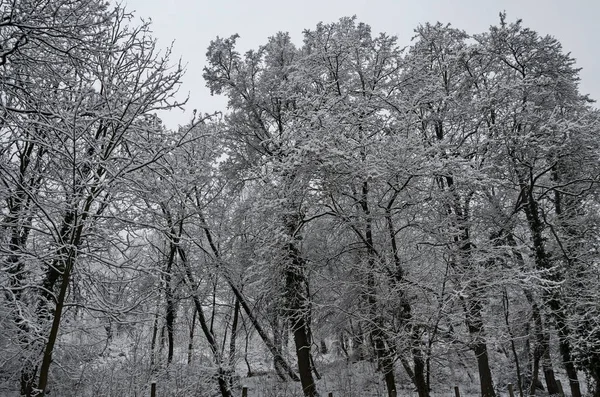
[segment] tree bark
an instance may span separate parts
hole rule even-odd
[[[238,326],[240,306],[239,300],[236,297],[233,312],[233,317],[229,349],[229,365],[232,369],[235,365],[236,347],[237,336],[238,330]]]
[[[76,254],[72,249],[70,249],[63,268],[64,268],[59,293],[56,299],[56,304],[50,333],[44,350],[37,389],[39,390],[38,396],[43,397],[45,394],[48,381],[50,367],[55,344],[57,340],[66,296],[70,281],[70,277]]]
[[[510,324],[509,305],[509,299],[508,294],[505,287],[503,294],[503,305],[505,322],[510,339],[511,349],[516,369],[517,378],[519,393],[520,397],[524,397],[523,390],[523,380],[520,361],[518,356],[516,347],[514,334],[512,328]]]
[[[402,323],[414,329],[409,334],[412,346],[411,352],[413,357],[413,363],[412,376],[409,375],[417,390],[419,397],[429,397],[429,387],[426,375],[426,367],[421,346],[421,339],[417,327],[410,323],[412,319],[412,308],[410,303],[406,298],[404,293],[402,284],[405,273],[399,256],[395,229],[391,211],[395,201],[401,189],[395,189],[394,193],[390,199],[386,207],[385,217],[392,254],[395,266],[395,271],[391,281],[398,291],[398,296],[400,303],[400,312],[399,316]],[[405,183],[402,189],[407,185],[411,178],[409,178]]]
[[[239,302],[241,307],[244,311],[261,338],[273,356],[275,361],[282,367],[290,378],[295,381],[299,381],[300,379],[292,369],[272,340],[253,314],[251,309],[244,296],[229,276],[221,271],[221,274],[229,286]],[[203,228],[211,249],[217,260],[220,260],[220,253],[214,242],[211,231],[208,226],[204,226]],[[202,214],[200,212],[199,215],[202,225],[207,225]],[[285,381],[287,379],[281,379]]]
[[[557,270],[553,268],[550,258],[546,250],[543,233],[544,228],[540,216],[537,202],[535,199],[532,186],[528,185],[525,178],[521,172],[519,176],[519,181],[524,202],[524,211],[527,219],[534,248],[534,260],[536,269],[550,273],[546,277],[547,281],[554,283],[562,281],[563,277]],[[581,392],[575,367],[573,362],[570,343],[570,331],[567,324],[565,311],[559,293],[556,289],[551,287],[551,291],[546,292],[548,305],[552,312],[554,319],[559,341],[559,347],[563,364],[567,373],[571,390],[572,397],[581,397]]]
[[[192,273],[184,250],[179,245],[177,248],[186,275],[186,279],[192,293],[192,297],[196,310],[199,323],[212,353],[215,363],[218,367],[217,372],[217,380],[222,397],[232,397],[232,393],[230,387],[230,383],[227,378],[232,375],[223,369],[223,359],[221,354],[215,337],[204,314],[204,313],[200,299],[196,293],[196,286],[197,286]]]
[[[72,271],[78,256],[78,250],[81,244],[84,227],[95,196],[97,192],[96,188],[92,188],[90,193],[86,198],[80,215],[78,215],[76,210],[69,211],[64,215],[59,242],[61,245],[58,250],[58,256],[55,261],[55,266],[51,266],[47,274],[48,278],[44,279],[44,286],[48,286],[50,289],[43,291],[42,296],[55,298],[53,292],[55,282],[62,276],[61,282],[58,295],[55,299],[55,306],[51,328],[44,350],[37,389],[38,389],[38,397],[44,397],[46,390],[54,347],[57,340],[65,301],[71,278]],[[38,310],[43,307],[45,303],[43,298],[39,303]],[[38,311],[38,316],[48,315],[44,310]],[[58,269],[63,270],[61,274]]]
[[[482,314],[482,304],[479,295],[483,289],[479,283],[475,281],[469,291],[471,295],[463,300],[465,315],[465,322],[469,333],[473,341],[471,347],[477,359],[481,391],[482,397],[496,397],[490,366]],[[445,181],[448,191],[452,192],[452,202],[446,205],[446,211],[449,216],[457,218],[452,222],[459,232],[453,239],[458,249],[458,265],[463,269],[472,269],[472,246],[469,224],[469,198],[461,198],[458,193],[452,176],[445,176],[441,182]],[[442,134],[441,125],[438,134]]]
[[[306,293],[307,289],[306,286],[307,282],[304,272],[305,264],[298,249],[292,241],[287,246],[288,263],[286,265],[285,275],[286,279],[286,308],[291,328],[293,333],[299,373],[304,395],[308,397],[314,397],[318,395],[312,372],[310,358],[311,345],[309,324],[308,320],[310,308]],[[295,229],[292,224],[288,229]]]
[[[193,351],[193,343],[195,331],[196,322],[197,314],[197,309],[195,305],[194,305],[193,309],[192,322],[189,333],[188,352],[187,362],[189,366],[190,365],[192,361]]]
[[[365,217],[364,242],[366,246],[368,266],[367,271],[367,301],[369,305],[369,315],[372,322],[370,335],[378,360],[379,367],[384,375],[388,397],[394,397],[397,395],[395,380],[394,357],[391,353],[395,350],[387,343],[387,338],[384,332],[384,321],[377,306],[377,294],[374,275],[376,259],[376,254],[373,237],[372,226],[372,217],[369,205],[369,185],[367,181],[363,181],[361,189],[361,197],[359,203]]]
[[[482,397],[495,397],[495,393],[491,371],[489,364],[489,359],[483,323],[483,319],[481,313],[482,309],[481,302],[477,299],[470,297],[463,300],[466,316],[466,323],[469,333],[473,339],[472,345],[472,349],[475,354],[477,360],[481,393]]]
[[[168,350],[167,361],[167,366],[173,361],[174,349],[174,331],[175,315],[176,309],[174,296],[171,284],[172,274],[172,267],[175,257],[176,248],[174,242],[169,239],[170,250],[164,275],[165,289],[166,312],[165,313],[165,322],[167,333]]]

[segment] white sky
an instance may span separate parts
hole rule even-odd
[[[173,54],[188,66],[179,97],[184,99],[189,93],[189,99],[185,113],[177,110],[159,115],[170,129],[189,121],[192,109],[198,109],[199,113],[210,113],[216,110],[225,110],[226,100],[221,97],[211,97],[202,77],[206,51],[210,41],[217,36],[227,37],[235,33],[239,33],[238,48],[241,52],[258,47],[266,42],[267,38],[280,31],[288,31],[297,45],[301,43],[303,29],[313,29],[320,20],[326,23],[337,21],[340,17],[356,15],[358,20],[370,25],[374,34],[382,32],[398,36],[398,43],[402,46],[409,45],[415,27],[421,23],[438,21],[448,23],[471,34],[486,31],[490,25],[499,23],[499,11],[506,10],[509,22],[521,17],[524,25],[543,35],[548,34],[555,36],[562,44],[564,50],[571,53],[581,68],[581,92],[588,94],[595,100],[600,100],[600,0],[350,0],[304,0],[288,1],[266,0],[123,0],[128,10],[134,12],[137,18],[152,18],[154,34],[163,48],[174,42]]]

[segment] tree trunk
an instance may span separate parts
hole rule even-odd
[[[67,292],[70,284],[72,271],[78,256],[78,250],[81,244],[84,225],[88,217],[89,213],[94,197],[94,188],[84,202],[81,215],[77,215],[76,211],[68,211],[63,218],[59,241],[62,245],[58,250],[58,257],[55,261],[56,266],[51,266],[47,273],[43,284],[49,288],[49,289],[42,292],[42,298],[38,305],[38,316],[44,316],[48,314],[43,308],[47,302],[44,302],[44,297],[51,298],[56,302],[49,336],[44,349],[37,390],[39,388],[37,397],[44,397],[46,390],[54,347],[57,340]],[[54,285],[60,276],[62,277],[58,295],[54,300]],[[61,275],[58,269],[63,270]]]
[[[577,372],[572,359],[571,348],[570,344],[567,339],[570,335],[566,328],[566,324],[562,321],[557,320],[557,324],[559,341],[559,348],[561,353],[562,359],[569,381],[572,397],[581,397],[581,392]]]
[[[38,397],[43,397],[45,394],[49,376],[50,367],[52,360],[52,356],[55,344],[57,340],[66,296],[70,281],[70,277],[76,254],[69,248],[65,262],[59,293],[56,299],[56,304],[54,312],[54,316],[49,336],[44,350],[42,364],[40,370],[39,380],[37,388],[39,391]]]
[[[26,397],[30,397],[34,396],[34,391],[35,379],[37,372],[38,367],[33,364],[32,360],[27,360],[24,364],[21,370],[20,379],[20,395]]]
[[[516,369],[517,379],[520,397],[524,397],[523,388],[523,379],[521,369],[520,361],[518,356],[516,347],[514,334],[512,328],[510,324],[509,303],[509,299],[506,287],[503,292],[503,305],[505,322],[510,339],[510,343],[514,361]]]
[[[165,290],[165,298],[166,304],[165,321],[167,336],[168,347],[167,364],[168,365],[173,361],[174,349],[174,334],[175,312],[176,312],[174,294],[171,286],[172,268],[176,249],[173,242],[170,240],[171,250],[170,255],[169,255],[166,269],[164,274]]]
[[[591,372],[591,376],[594,381],[595,385],[594,393],[593,396],[596,397],[600,397],[600,362],[596,362]]]
[[[547,387],[547,391],[549,395],[555,395],[559,394],[560,390],[557,383],[554,372],[551,359],[550,352],[550,348],[549,343],[548,336],[545,336],[544,344],[542,346],[543,349],[542,354],[542,369],[544,373],[545,382]]]
[[[288,261],[285,272],[286,280],[286,309],[288,313],[291,328],[293,333],[299,373],[304,395],[308,397],[314,397],[318,395],[311,368],[310,357],[311,346],[309,322],[308,321],[310,308],[306,293],[307,289],[306,287],[307,281],[304,272],[305,264],[298,249],[293,243],[289,243],[287,249]],[[293,231],[292,226],[288,225]]]
[[[223,273],[221,274],[238,300],[242,308],[265,344],[272,354],[276,363],[282,367],[290,378],[295,381],[299,381],[300,380],[298,376],[292,369],[276,346],[253,314],[251,309],[244,296],[227,274]],[[212,251],[216,259],[220,260],[220,253],[212,238],[212,234],[207,226],[204,226],[204,231]],[[200,220],[202,225],[206,225],[206,221],[201,213],[199,213]],[[285,381],[287,379],[281,379]]]
[[[237,338],[239,317],[240,305],[239,300],[236,298],[235,300],[233,317],[231,333],[229,351],[229,365],[232,369],[235,365],[236,347],[236,342]]]
[[[292,318],[292,327],[298,363],[298,368],[304,395],[308,397],[313,397],[318,395],[312,374],[310,360],[310,342],[307,335],[305,323],[301,318]]]
[[[352,323],[350,320],[351,336],[351,342],[352,354],[353,362],[361,361],[365,359],[364,350],[364,333],[360,322],[358,322],[356,331],[352,325]]]
[[[536,339],[536,346],[535,351],[537,361],[542,363],[542,369],[548,393],[551,394],[559,394],[559,390],[554,373],[550,352],[549,337],[544,330],[543,320],[537,303],[533,300],[533,296],[529,291],[525,291],[526,297],[532,306],[532,315],[534,322],[534,327]]]
[[[534,248],[534,256],[536,269],[548,272],[547,280],[554,283],[562,281],[563,277],[552,265],[544,243],[543,227],[538,208],[538,204],[534,197],[532,187],[525,182],[527,179],[520,175],[520,185],[525,202],[524,210],[528,223]],[[568,376],[572,397],[581,397],[581,393],[576,370],[572,358],[570,342],[570,332],[567,325],[563,304],[560,297],[560,292],[555,289],[546,292],[546,298],[555,320],[555,326],[557,331],[562,361]]]
[[[557,315],[556,323],[559,340],[559,347],[562,359],[569,381],[572,397],[580,397],[581,393],[580,386],[577,377],[577,371],[574,365],[569,341],[570,339],[570,332],[567,325],[565,309],[561,306]],[[559,189],[555,189],[555,212],[558,218],[558,223],[571,240],[577,241],[580,235],[575,227],[569,221],[569,216],[574,216],[578,215],[578,208],[581,201],[580,197],[564,195]],[[579,261],[577,251],[581,250],[580,242],[572,244],[567,244],[566,250],[563,250],[564,258],[570,269],[577,269]],[[590,360],[592,364],[588,366],[588,372],[593,377],[598,374],[600,365],[597,358]],[[560,166],[558,165],[553,168],[552,178],[555,183],[560,184]],[[596,394],[600,394],[600,378],[596,382]],[[564,247],[558,234],[553,233],[559,244]]]
[[[228,378],[231,374],[223,369],[223,360],[215,337],[210,328],[209,323],[205,316],[200,299],[196,293],[197,285],[192,274],[185,252],[179,245],[177,248],[185,273],[187,282],[192,293],[192,297],[196,310],[199,323],[212,353],[215,364],[218,366],[217,373],[217,380],[222,397],[231,397],[232,395],[229,385]]]
[[[192,325],[191,323],[189,334],[188,351],[187,364],[190,365],[192,361],[193,351],[193,342],[195,330],[197,311],[196,307],[194,304],[193,310]]]
[[[369,307],[369,315],[372,322],[370,335],[378,360],[379,369],[383,372],[387,391],[389,397],[395,397],[397,393],[396,391],[394,361],[395,357],[391,354],[394,350],[387,343],[387,338],[384,332],[384,323],[377,306],[377,294],[374,275],[377,254],[375,248],[373,237],[372,224],[372,217],[369,205],[369,185],[367,181],[362,182],[361,197],[359,204],[365,217],[364,242],[366,246],[368,266],[367,271],[367,300]]]
[[[225,276],[224,277],[239,301],[242,309],[265,344],[273,356],[275,361],[282,367],[290,378],[294,381],[299,381],[300,379],[296,373],[292,369],[276,346],[262,326],[258,321],[258,319],[254,316],[250,307],[245,298],[229,277]],[[287,379],[281,379],[285,381]]]
[[[537,345],[533,353],[532,370],[531,379],[531,383],[529,389],[530,395],[534,397],[539,381],[539,365],[541,358],[541,349]]]
[[[421,338],[417,327],[410,323],[412,319],[412,308],[403,291],[404,269],[401,263],[399,255],[394,224],[391,211],[395,201],[401,189],[396,189],[389,201],[386,208],[385,217],[390,245],[395,266],[395,271],[393,276],[390,280],[397,290],[400,303],[400,310],[399,318],[404,325],[414,329],[410,333],[410,338],[412,346],[411,352],[413,356],[413,361],[414,367],[411,378],[418,392],[419,397],[429,397],[429,388],[426,373],[426,367],[421,346]],[[404,185],[405,187],[412,178],[409,178]]]
[[[422,351],[416,347],[413,351],[414,375],[414,383],[418,393],[418,397],[429,397],[429,386],[426,378],[426,374],[425,363],[423,359]]]
[[[490,366],[482,314],[482,304],[479,295],[483,289],[477,283],[473,283],[469,291],[471,296],[463,300],[465,315],[465,321],[469,333],[473,340],[471,347],[477,359],[481,391],[482,397],[496,397]],[[471,233],[469,225],[470,199],[461,197],[457,192],[453,175],[439,178],[439,182],[442,188],[446,185],[446,190],[452,193],[452,201],[446,204],[446,212],[448,216],[456,220],[451,220],[451,225],[458,230],[458,234],[454,235],[453,239],[458,251],[458,261],[455,265],[465,270],[473,268]],[[443,129],[441,123],[435,127],[439,137],[443,137]]]
[[[165,270],[163,274],[165,293],[165,301],[166,305],[165,318],[165,324],[167,332],[168,351],[167,362],[167,366],[172,362],[174,353],[174,328],[176,309],[176,305],[171,283],[172,277],[172,270],[176,255],[181,232],[178,234],[175,229],[175,225],[169,211],[165,205],[161,203],[161,208],[164,215],[166,216],[169,229],[169,232],[166,237],[169,247],[169,252],[166,259]]]
[[[468,298],[464,301],[466,316],[466,324],[470,335],[473,339],[472,348],[475,354],[477,360],[481,392],[482,397],[495,397],[495,392],[493,384],[493,379],[491,373],[483,323],[481,302],[477,299],[473,298]]]
[[[538,379],[540,360],[541,362],[547,387],[549,394],[559,394],[559,389],[556,380],[554,372],[550,353],[549,338],[545,331],[544,324],[540,309],[531,291],[524,289],[524,294],[532,309],[532,317],[534,324],[534,333],[536,344],[533,355],[531,384],[529,389],[530,395],[534,395],[536,390]],[[506,231],[505,236],[507,243],[514,249],[517,245],[513,235],[511,231]],[[514,250],[514,254],[517,262],[521,268],[525,268],[525,260],[520,252]]]

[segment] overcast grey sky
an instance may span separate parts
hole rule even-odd
[[[267,38],[279,31],[288,31],[296,43],[301,43],[303,29],[313,29],[320,20],[327,23],[337,21],[340,17],[356,15],[359,21],[370,25],[374,33],[383,32],[398,36],[400,46],[409,45],[415,27],[421,23],[438,21],[448,23],[471,34],[486,31],[491,24],[497,24],[499,11],[506,10],[509,22],[521,17],[525,26],[535,30],[539,33],[553,35],[561,42],[565,51],[571,52],[581,69],[581,91],[590,95],[594,100],[600,100],[600,0],[369,0],[307,0],[289,1],[267,0],[124,0],[128,10],[134,11],[137,17],[152,19],[154,33],[161,47],[166,47],[174,40],[174,57],[180,57],[187,66],[187,71],[179,97],[190,96],[185,113],[177,111],[159,115],[168,127],[173,128],[190,120],[192,108],[204,113],[224,109],[227,101],[223,98],[210,96],[202,77],[208,43],[217,36],[227,37],[237,32],[241,36],[238,42],[239,49],[243,51],[257,47],[265,43]]]

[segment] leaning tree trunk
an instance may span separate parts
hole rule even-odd
[[[36,397],[43,397],[45,394],[49,376],[50,367],[55,344],[57,340],[67,293],[71,279],[71,275],[78,255],[78,249],[81,244],[84,225],[88,217],[95,193],[94,188],[86,200],[81,215],[77,216],[76,211],[68,211],[64,218],[60,236],[60,243],[64,245],[58,249],[58,258],[56,262],[56,266],[51,266],[44,281],[44,286],[49,288],[41,296],[54,297],[52,293],[54,286],[60,275],[62,277],[58,295],[54,300],[55,304],[50,332],[44,349],[37,389],[38,393]],[[43,297],[38,307],[38,315],[47,315],[46,311],[42,309],[44,304]],[[62,270],[62,274],[59,274],[58,268]]]
[[[277,364],[281,366],[290,378],[294,381],[298,381],[300,380],[298,376],[293,370],[283,356],[281,352],[257,319],[241,291],[235,284],[229,275],[221,271],[221,275],[230,287],[241,307],[263,341],[273,356]],[[198,214],[204,229],[207,240],[216,259],[220,261],[220,253],[213,239],[212,234],[206,223],[204,216],[199,212]],[[200,206],[199,198],[197,198],[199,208]],[[287,379],[283,378],[281,379],[284,381]]]
[[[70,277],[74,261],[74,253],[70,252],[65,264],[64,267],[63,277],[61,283],[59,293],[56,299],[56,304],[50,333],[44,350],[38,385],[39,394],[37,396],[42,397],[45,395],[49,374],[50,367],[55,344],[58,338],[58,334],[68,288],[70,281]]]

